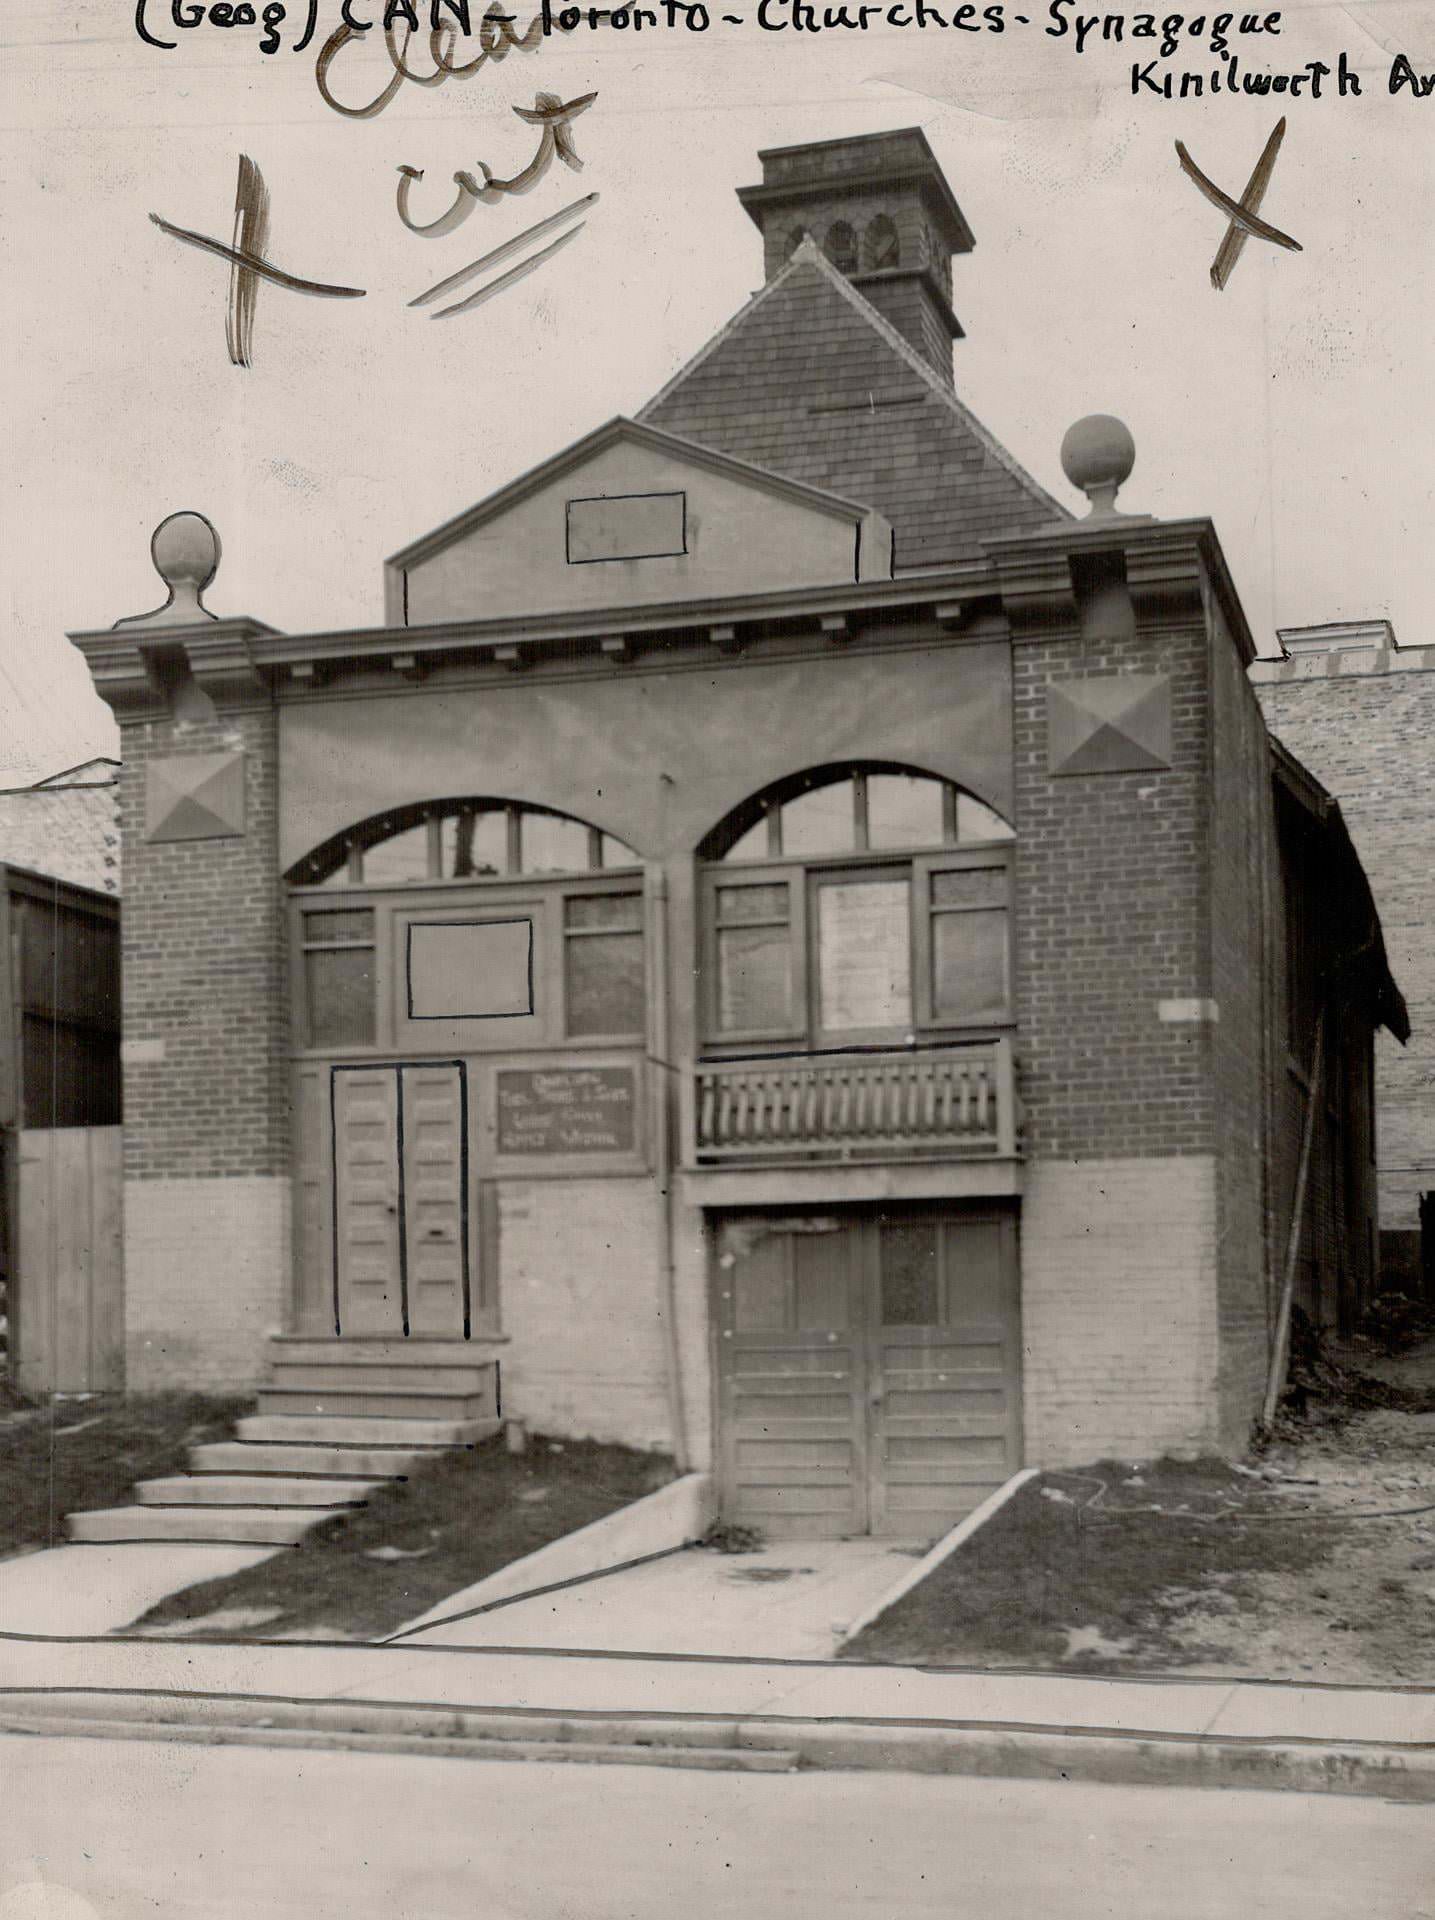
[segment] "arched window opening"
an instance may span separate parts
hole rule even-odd
[[[881,764],[820,768],[783,783],[738,808],[704,843],[702,972],[706,1042],[720,1049],[805,1046],[816,1050],[932,1044],[959,1030],[1010,1024],[1009,871],[1011,828],[991,808],[951,783],[914,770]]]
[[[568,815],[493,799],[471,798],[422,803],[370,818],[335,836],[296,865],[286,876],[294,886],[393,887],[449,880],[501,879],[518,875],[597,872],[637,865],[640,857],[621,840]]]
[[[837,221],[828,230],[825,242],[825,252],[831,263],[841,272],[848,274],[855,272],[858,266],[858,248],[856,231],[847,221]]]
[[[799,224],[790,231],[787,237],[785,252],[787,260],[792,258],[808,234],[807,227]]]
[[[297,1020],[301,1048],[321,1052],[462,1045],[472,1050],[565,1045],[575,1041],[629,1045],[643,1036],[647,1014],[644,889],[635,851],[601,830],[565,814],[487,797],[421,803],[368,819],[325,843],[289,872],[300,955]]]
[[[896,224],[886,214],[878,214],[868,225],[865,231],[863,244],[864,266],[869,270],[893,269],[900,264],[900,240]]]
[[[744,804],[706,838],[701,851],[703,858],[738,862],[780,857],[812,857],[884,850],[911,850],[1011,840],[1013,830],[996,812],[952,783],[927,775],[881,764],[817,769],[782,783]]]

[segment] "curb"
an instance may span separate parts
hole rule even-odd
[[[668,1714],[430,1705],[74,1688],[9,1690],[0,1695],[0,1731],[46,1736],[130,1738],[491,1759],[608,1762],[754,1771],[864,1770],[1138,1785],[1371,1795],[1411,1804],[1435,1804],[1435,1745],[1123,1732],[983,1722],[807,1719],[777,1715]]]

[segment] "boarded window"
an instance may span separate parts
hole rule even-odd
[[[678,555],[686,552],[686,515],[685,492],[670,492],[570,499],[566,506],[566,556],[569,564],[629,560]]]
[[[525,917],[505,920],[411,923],[408,932],[407,970],[408,1016],[412,1019],[476,1019],[525,1016],[533,1014],[533,923]]]
[[[818,969],[821,1028],[828,1033],[906,1030],[912,1023],[910,885],[907,878],[827,882],[819,888],[818,927]]]

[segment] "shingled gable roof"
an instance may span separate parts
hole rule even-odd
[[[637,415],[640,420],[816,486],[868,503],[895,525],[898,572],[978,558],[983,538],[1020,533],[1073,517],[1007,453],[909,344],[830,263],[809,237],[786,265]]]

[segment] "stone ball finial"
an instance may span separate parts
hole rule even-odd
[[[217,617],[203,605],[202,594],[218,571],[222,550],[217,530],[204,515],[189,509],[168,515],[154,530],[150,544],[152,561],[167,589],[167,600],[160,608],[116,622],[115,628],[194,625]]]
[[[1061,465],[1069,481],[1089,497],[1092,517],[1115,514],[1115,496],[1134,468],[1136,448],[1131,433],[1122,420],[1108,414],[1092,414],[1077,421],[1065,432],[1060,451]]]
[[[155,529],[151,539],[151,555],[156,569],[175,598],[186,588],[193,593],[195,602],[214,578],[221,558],[221,544],[216,529],[204,515],[190,509],[168,515]]]

